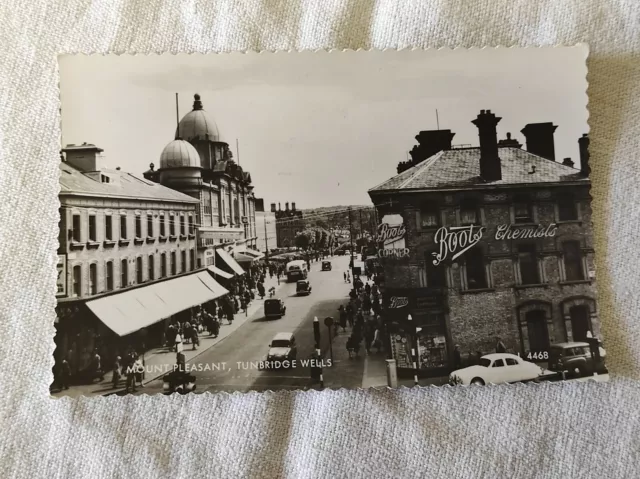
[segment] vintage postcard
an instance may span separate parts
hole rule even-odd
[[[514,48],[132,56],[60,56],[61,118],[59,253],[53,396],[297,390],[425,385],[471,385],[572,380],[608,380],[597,298],[590,189],[586,64],[587,46],[549,48]]]

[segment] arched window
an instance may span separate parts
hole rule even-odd
[[[155,266],[154,255],[150,254],[148,258],[148,279],[151,281],[155,279]]]
[[[128,285],[128,263],[127,259],[122,259],[121,262],[121,287],[125,289]]]
[[[142,283],[143,281],[143,261],[142,257],[137,257],[136,260],[136,279],[137,283]]]
[[[114,288],[113,267],[113,261],[108,261],[106,264],[105,278],[106,286],[106,290],[111,292]]]
[[[166,253],[162,253],[160,261],[161,269],[160,277],[163,278],[167,276],[167,260]]]

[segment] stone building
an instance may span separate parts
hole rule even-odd
[[[107,169],[102,166],[102,149],[90,144],[67,146],[63,151],[60,167],[60,206],[56,340],[56,359],[67,357],[73,370],[81,370],[87,355],[97,348],[105,362],[131,344],[139,348],[140,331],[144,330],[145,347],[161,344],[167,321],[194,306],[227,293],[207,272],[197,270],[197,229],[195,225],[198,201],[192,197],[117,169]],[[189,289],[193,295],[176,295],[175,290]]]
[[[498,142],[496,128],[500,118],[484,109],[473,122],[479,130],[479,147],[455,148],[445,141],[445,147],[395,176],[368,192],[381,218],[377,242],[389,345],[400,368],[411,368],[410,346],[417,344],[419,368],[428,374],[438,374],[451,370],[455,345],[463,355],[495,352],[496,338],[500,338],[511,352],[527,356],[532,353],[544,354],[552,343],[586,339],[588,332],[600,338],[600,323],[597,310],[588,156],[588,136],[579,139],[580,170],[554,160],[553,134],[556,128],[552,123],[527,125],[524,129],[528,151],[522,150],[511,136]]]
[[[216,124],[204,109],[200,96],[195,93],[194,98],[193,109],[180,120],[175,133],[175,139],[166,146],[161,154],[158,169],[152,163],[149,170],[144,173],[144,177],[197,199],[199,203],[196,219],[199,234],[198,253],[198,263],[202,266],[212,266],[216,261],[215,249],[224,250],[233,256],[237,253],[253,252],[256,245],[257,234],[256,229],[254,188],[250,174],[234,161],[228,143],[223,141]],[[226,262],[230,256],[223,253],[219,261]],[[237,265],[233,264],[231,269],[236,269]]]
[[[283,211],[279,202],[277,210],[275,202],[271,204],[271,212],[275,213],[276,221],[277,247],[284,248],[295,246],[295,241],[296,235],[305,229],[302,211],[296,209],[295,202],[291,203],[291,210],[287,201]]]
[[[277,248],[276,214],[272,211],[264,211],[264,199],[256,199],[256,232],[257,234],[256,249],[263,253],[267,253],[267,250],[271,250]]]

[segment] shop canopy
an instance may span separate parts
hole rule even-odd
[[[108,327],[120,336],[125,336],[151,325],[182,311],[218,298],[229,292],[213,279],[208,273],[203,271],[192,275],[172,279],[113,295],[86,302],[89,309]]]
[[[233,277],[233,274],[227,272],[220,269],[213,265],[212,266],[208,266],[207,269],[213,274],[225,279],[229,279]]]
[[[241,253],[247,256],[253,257],[254,260],[258,260],[263,258],[265,255],[262,253],[256,250],[249,248],[245,248],[247,249]]]
[[[222,249],[215,250],[220,257],[231,269],[235,274],[240,275],[245,274],[244,270],[235,260],[229,253]]]

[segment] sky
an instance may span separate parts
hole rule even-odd
[[[558,127],[555,133],[556,161],[570,156],[579,168],[578,137],[588,132],[586,47],[558,48],[536,48],[460,49],[357,52],[248,53],[176,55],[66,55],[60,57],[62,144],[92,143],[104,149],[106,165],[140,175],[154,162],[157,167],[162,150],[174,137],[176,126],[175,93],[179,94],[179,117],[191,111],[195,92],[200,94],[204,107],[242,167],[251,173],[257,197],[265,198],[265,204],[295,202],[298,208],[371,203],[366,191],[395,175],[397,162],[406,160],[419,131],[437,129],[436,109],[440,128],[454,131],[453,145],[478,145],[478,130],[471,122],[482,109],[489,109],[502,119],[497,127],[499,140],[509,132],[524,145],[521,129],[528,123],[553,121]]]

